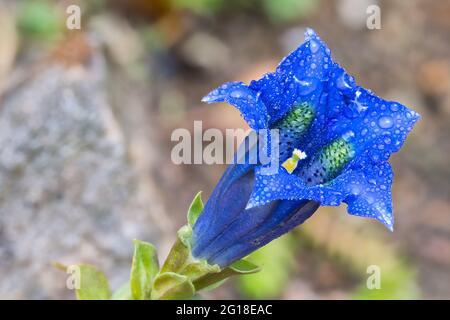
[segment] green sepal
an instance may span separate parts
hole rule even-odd
[[[242,275],[255,273],[259,271],[261,268],[246,260],[242,259],[235,262],[228,267],[217,273],[210,273],[203,276],[199,278],[193,283],[195,287],[196,291],[210,288],[219,282],[223,282],[226,279],[232,276],[237,275]]]
[[[188,276],[191,281],[194,281],[198,279],[207,274],[214,273],[218,273],[222,271],[218,265],[212,265],[208,264],[206,260],[198,260],[200,261],[195,261],[188,264],[182,269],[180,273],[184,275]]]
[[[187,299],[192,297],[195,293],[195,289],[192,283],[187,276],[186,276],[171,272],[166,272],[158,275],[155,280],[153,284],[153,288],[151,294],[151,300],[168,300]]]
[[[138,240],[134,240],[134,252],[130,276],[130,286],[132,298],[136,300],[144,300],[149,298],[152,284],[155,277],[159,271],[159,267],[156,249],[152,244]]]
[[[190,249],[191,245],[192,233],[192,227],[189,225],[183,225],[177,232],[177,236],[178,238],[183,244],[186,248]]]
[[[188,211],[187,218],[187,219],[189,226],[193,227],[197,219],[202,212],[204,207],[203,200],[202,202],[201,196],[202,192],[201,191],[196,194],[196,195],[191,204]]]
[[[186,264],[190,257],[190,249],[178,238],[175,243],[171,249],[168,256],[161,269],[160,273],[169,272],[179,272]]]

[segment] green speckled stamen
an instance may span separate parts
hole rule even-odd
[[[344,168],[354,156],[354,149],[352,144],[343,138],[338,138],[322,148],[313,158],[309,164],[304,167],[300,174],[308,185],[313,185],[327,182],[335,178]]]
[[[283,162],[286,158],[290,157],[297,141],[302,138],[309,129],[314,119],[315,115],[313,107],[307,103],[300,103],[293,106],[282,119],[279,120],[273,127],[280,129],[280,158]]]

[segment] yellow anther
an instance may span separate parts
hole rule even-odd
[[[298,149],[294,149],[292,153],[292,156],[283,162],[282,166],[286,169],[286,170],[290,175],[295,170],[297,166],[299,161],[304,159],[307,157],[306,153]]]

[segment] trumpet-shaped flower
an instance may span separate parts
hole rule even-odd
[[[356,84],[354,78],[332,59],[330,50],[312,30],[308,28],[303,44],[280,62],[275,72],[269,73],[247,85],[241,82],[226,83],[202,98],[206,103],[227,102],[236,107],[253,130],[279,129],[279,145],[278,152],[269,156],[278,157],[279,165],[277,172],[269,174],[263,170],[266,165],[246,163],[230,165],[222,177],[193,228],[192,245],[192,255],[223,267],[241,258],[302,223],[321,206],[336,206],[346,202],[348,212],[353,215],[374,218],[392,230],[393,222],[391,187],[394,175],[388,160],[391,154],[399,150],[414,124],[419,118],[418,114],[397,102],[383,100],[370,91]]]

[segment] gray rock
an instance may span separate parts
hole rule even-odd
[[[161,206],[148,184],[142,189],[142,174],[129,157],[123,131],[108,102],[104,87],[105,72],[102,60],[98,55],[87,67],[79,65],[70,67],[54,65],[48,67],[9,92],[0,103],[0,298],[58,298],[73,297],[73,293],[65,287],[67,275],[51,266],[51,262],[56,261],[68,264],[82,262],[95,264],[104,271],[111,280],[111,287],[117,287],[128,278],[132,251],[132,239],[137,238],[158,243],[160,228],[156,225],[154,216],[161,214]]]

